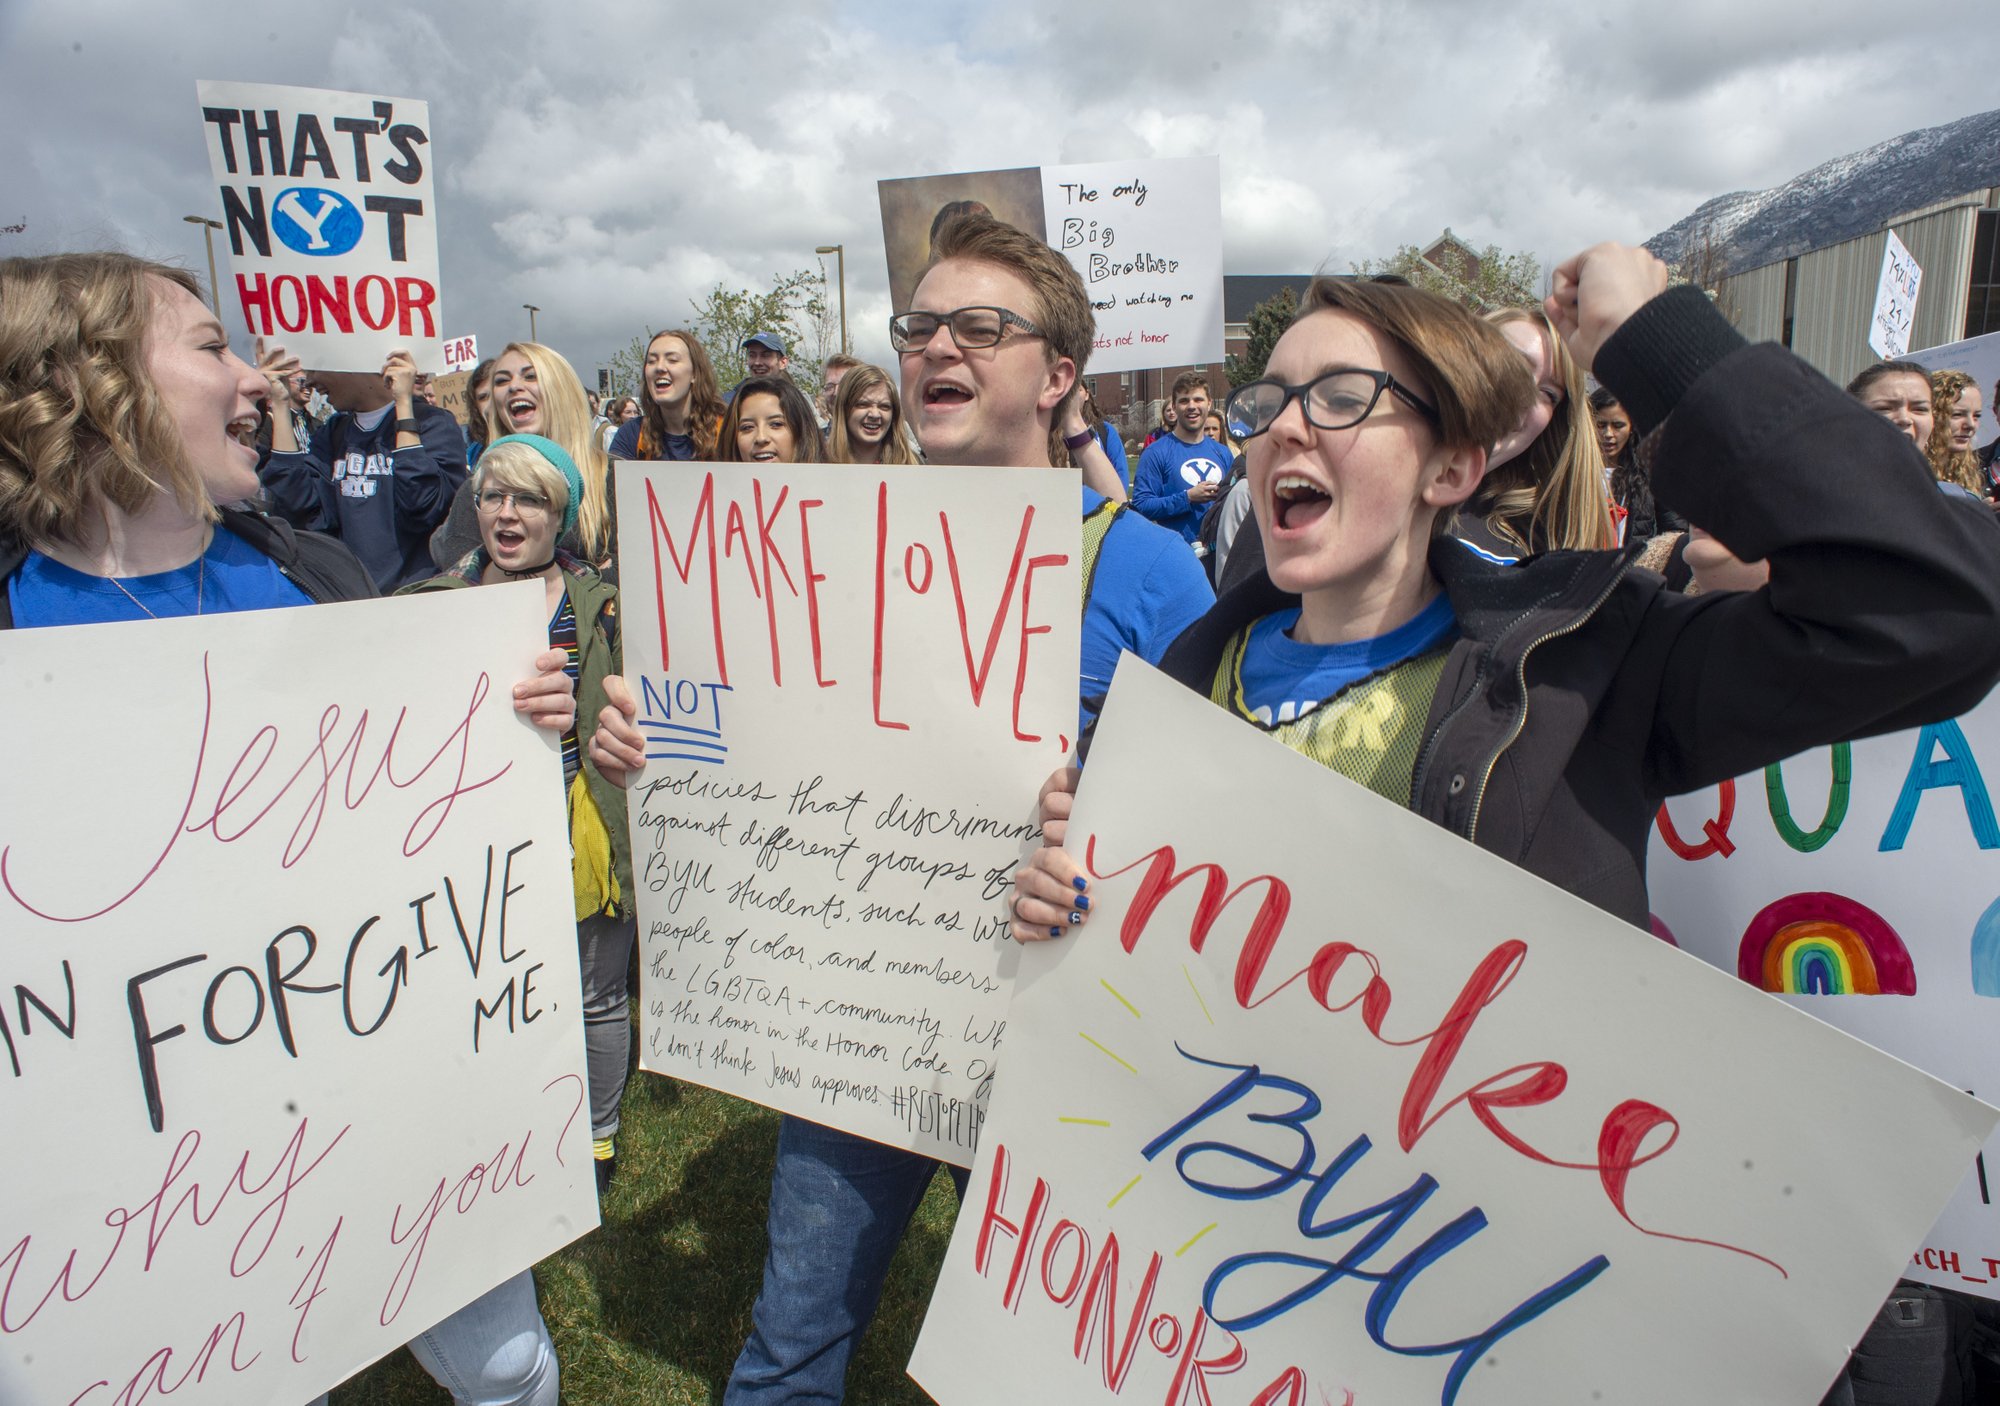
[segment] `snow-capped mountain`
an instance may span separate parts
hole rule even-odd
[[[2000,110],[1976,114],[1942,126],[1910,132],[1822,164],[1782,184],[1763,191],[1733,193],[1713,199],[1647,242],[1646,247],[1673,266],[1705,228],[1717,243],[1725,271],[1732,274],[1814,250],[1879,229],[1895,216],[1940,200],[2000,184]]]

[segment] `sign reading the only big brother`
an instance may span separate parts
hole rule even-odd
[[[1106,373],[1220,361],[1224,355],[1219,158],[1193,157],[1049,166],[921,177],[878,182],[892,294],[896,309],[908,309],[940,227],[955,214],[977,208],[1035,235],[1066,255],[1083,278],[1096,321],[1096,341],[1085,372]]]
[[[2000,1100],[2000,833],[1991,786],[2000,781],[2000,698],[1990,698],[1956,721],[1805,753],[1780,765],[1671,802],[1657,821],[1648,874],[1657,927],[1685,950],[1988,1101]],[[2000,1291],[2000,1138],[1964,1163],[1956,1193],[1905,1269],[1906,1276],[1995,1299]]]
[[[1207,1402],[1236,1406],[1733,1402],[1817,1404],[1968,1158],[2000,1114],[1835,1030],[1797,1014],[1300,756],[1128,657],[1115,678],[1068,829],[1068,850],[1092,876],[1093,918],[1079,934],[1023,953],[989,1122],[910,1372],[941,1403]]]
[[[262,1406],[308,1401],[597,1224],[570,869],[557,743],[513,713],[511,691],[546,643],[540,586],[505,586],[412,599],[0,633],[0,722],[17,741],[0,760],[0,1117],[9,1153],[0,1170],[0,1401]]]
[[[1054,470],[632,463],[617,466],[624,658],[647,743],[648,766],[628,791],[642,947],[642,1067],[712,1086],[815,1121],[965,1165],[971,1158],[1004,1028],[1014,944],[1006,936],[1012,875],[1038,840],[1037,787],[1073,750],[1078,720],[1079,502],[1076,476]]]
[[[444,371],[435,193],[428,107],[423,101],[305,88],[201,80],[197,93],[230,256],[220,300],[238,326],[294,352],[308,369],[375,372],[398,346],[410,350],[420,371]]]

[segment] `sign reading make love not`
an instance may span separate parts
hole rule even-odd
[[[280,341],[310,369],[377,371],[393,348],[410,349],[420,371],[443,370],[436,214],[428,108],[423,101],[304,88],[201,80],[198,91],[212,171],[219,188],[233,282],[222,302],[235,308],[251,335]]]
[[[1083,278],[1096,319],[1096,341],[1086,370],[1105,373],[1220,361],[1224,351],[1219,158],[1184,157],[938,175],[878,182],[892,293],[896,309],[908,309],[939,227],[955,214],[977,208],[1040,237],[1066,255]]]
[[[1073,745],[1078,715],[1079,496],[1075,475],[1051,470],[629,463],[618,466],[625,662],[648,742],[648,770],[629,792],[642,947],[642,1064],[839,1128],[964,1164],[970,1161],[1006,1016],[1008,898],[1013,872],[1039,838],[1035,788]]]
[[[939,1402],[1211,1402],[1218,1406],[1296,1406],[1339,1400],[1477,1405],[1527,1402],[1816,1404],[1969,1156],[2000,1114],[1719,974],[1301,757],[1128,658],[1115,679],[1069,828],[1069,846],[1092,874],[1096,913],[1082,936],[1033,948],[1020,959],[1005,1056],[962,1215],[910,1371]],[[1176,738],[1176,766],[1159,766],[1158,737]]]
[[[1658,823],[1648,871],[1657,924],[1685,950],[1984,1099],[2000,1098],[2000,831],[1989,786],[2000,766],[2000,698],[1990,698],[1968,715],[1930,727],[1813,751],[1708,791],[1671,801]],[[1994,1299],[2000,1292],[2000,1138],[1964,1164],[1956,1192],[1905,1268],[1906,1276]]]
[[[203,1406],[305,1401],[596,1225],[568,851],[555,746],[512,713],[511,682],[528,674],[544,637],[540,587],[509,586],[436,597],[0,634],[0,718],[13,737],[46,740],[0,750],[0,1116],[11,1147],[0,1180],[0,1402],[183,1400]]]

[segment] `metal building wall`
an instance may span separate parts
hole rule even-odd
[[[1792,350],[1841,385],[1877,358],[1867,339],[1887,236],[1877,231],[1799,257]],[[1963,332],[1976,205],[1964,202],[1891,225],[1924,271],[1912,333],[1913,350],[1960,339]]]
[[[1781,262],[1760,267],[1723,280],[1718,293],[1718,306],[1744,336],[1752,342],[1781,340],[1786,265]]]

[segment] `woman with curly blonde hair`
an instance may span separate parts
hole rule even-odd
[[[1540,310],[1508,307],[1486,316],[1528,361],[1538,392],[1525,419],[1492,448],[1482,484],[1458,515],[1453,533],[1487,555],[1506,560],[1556,549],[1596,550],[1617,545],[1617,534],[1609,511],[1602,458],[1588,406],[1588,391],[1584,373]]]
[[[1925,446],[1926,456],[1939,482],[1952,484],[1982,498],[1986,496],[1987,486],[1972,446],[1983,410],[1980,388],[1970,375],[1960,371],[1950,370],[1931,373],[1933,424]]]

